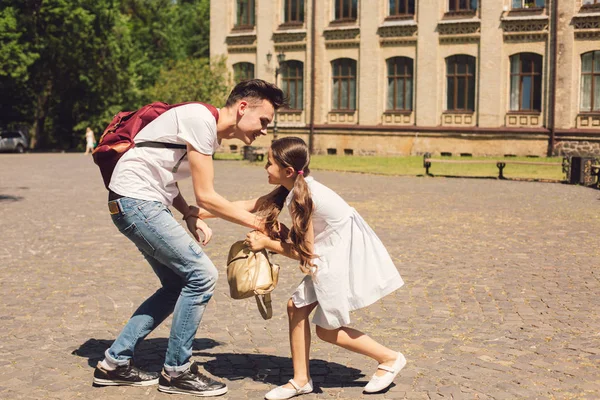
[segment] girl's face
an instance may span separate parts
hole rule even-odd
[[[275,185],[282,185],[286,186],[289,180],[293,180],[291,176],[293,172],[291,167],[286,168],[279,164],[273,157],[272,151],[273,150],[269,149],[268,158],[265,168],[267,172],[268,176],[268,183]]]

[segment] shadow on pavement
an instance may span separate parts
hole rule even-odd
[[[214,359],[203,362],[203,366],[205,370],[215,376],[225,378],[232,381],[250,378],[255,381],[278,385],[282,385],[293,377],[292,358],[265,354],[221,353],[195,352],[194,355]],[[310,359],[310,366],[311,374],[317,387],[347,387],[364,386],[367,381],[356,381],[365,376],[360,370],[340,364],[317,359]],[[314,393],[319,393],[318,388]]]
[[[13,202],[20,201],[24,199],[24,197],[20,196],[6,195],[0,194],[0,202]]]
[[[231,381],[249,378],[255,381],[276,385],[283,384],[293,377],[293,371],[291,358],[265,354],[231,353],[213,353],[205,351],[222,345],[214,339],[194,339],[193,346],[193,355],[206,371],[218,378],[224,378]],[[365,376],[360,370],[340,364],[313,358],[310,362],[311,375],[315,381],[315,393],[320,393],[319,387],[357,387],[366,385],[367,380],[357,381]],[[153,338],[142,341],[136,350],[134,364],[144,370],[159,372],[162,368],[168,340],[165,338]],[[88,338],[88,340],[70,354],[87,358],[89,367],[95,368],[96,364],[104,358],[104,353],[110,346],[114,340]]]
[[[168,342],[168,338],[152,338],[143,340],[136,349],[134,364],[142,369],[150,371],[160,371],[163,366]],[[105,351],[111,346],[114,340],[90,338],[78,348],[70,353],[73,355],[88,358],[88,365],[94,369],[97,363],[103,359]],[[194,339],[193,344],[193,351],[201,351],[210,349],[220,345],[220,343],[212,339],[202,338],[204,339]]]

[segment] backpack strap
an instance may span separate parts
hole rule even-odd
[[[262,295],[255,295],[256,302],[260,313],[263,319],[267,320],[272,318],[272,310],[271,297],[270,293]]]
[[[136,143],[134,147],[143,147],[158,148],[179,149],[185,149],[188,147],[187,146],[183,144],[167,143],[152,141],[147,141],[145,142]]]

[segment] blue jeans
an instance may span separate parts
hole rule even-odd
[[[136,345],[173,312],[173,320],[165,360],[165,370],[170,371],[183,371],[189,367],[192,350],[192,343],[206,306],[213,294],[218,276],[217,269],[198,244],[175,219],[168,207],[159,202],[124,197],[112,202],[118,205],[118,213],[112,214],[113,222],[122,233],[134,243],[144,256],[161,282],[162,287],[140,305],[110,348],[104,353],[108,360],[119,365],[126,365],[133,356]]]

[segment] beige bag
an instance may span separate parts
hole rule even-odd
[[[244,241],[238,241],[231,246],[227,261],[227,277],[230,288],[230,294],[233,299],[242,299],[254,296],[259,310],[264,320],[272,318],[272,309],[270,292],[274,290],[278,280],[279,266],[270,262],[266,250],[262,250],[258,252],[251,251],[244,243]]]

